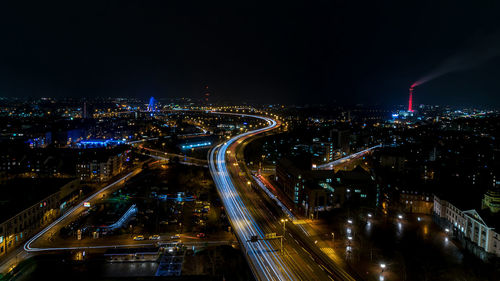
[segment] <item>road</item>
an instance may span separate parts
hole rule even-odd
[[[87,198],[69,210],[64,214],[46,227],[41,231],[26,242],[24,246],[16,249],[3,259],[0,265],[0,273],[8,272],[20,262],[32,256],[38,252],[44,251],[63,250],[67,250],[67,247],[53,247],[47,246],[51,240],[65,224],[73,220],[82,212],[86,209],[83,205],[83,202],[91,202],[91,204],[96,202],[104,195],[111,193],[128,179],[136,175],[143,170],[139,167],[142,165],[138,165],[138,168],[135,169],[114,182],[104,187]],[[37,244],[44,245],[39,247]]]
[[[280,253],[280,239],[270,240],[263,240],[266,233],[275,233],[279,235],[283,234],[283,225],[280,221],[287,215],[270,211],[274,206],[269,206],[269,202],[262,200],[249,183],[248,175],[240,169],[236,159],[236,152],[242,143],[247,139],[274,129],[278,127],[279,123],[270,118],[252,115],[236,114],[242,116],[264,119],[268,123],[267,127],[238,135],[212,149],[209,154],[209,164],[211,172],[231,223],[244,249],[251,268],[257,280],[343,280],[333,278],[331,273],[319,262],[315,256],[305,249],[303,244],[290,232],[285,232],[284,243],[285,247],[284,254]],[[260,239],[256,242],[250,242],[251,236],[256,236]]]
[[[174,157],[179,159],[179,163],[185,165],[190,165],[204,167],[208,167],[207,164],[207,160],[201,159],[196,158],[174,153],[169,153],[159,150],[148,148],[141,145],[140,144],[138,148],[147,150],[150,154],[148,155],[156,159],[163,160],[171,161]]]
[[[92,205],[105,198],[124,184],[126,180],[138,174],[142,171],[142,165],[138,165],[134,170],[96,192],[69,210],[64,214],[30,239],[25,243],[24,247],[20,247],[14,250],[7,256],[3,258],[0,264],[0,273],[8,272],[20,262],[41,252],[66,250],[87,249],[98,249],[124,247],[133,247],[152,246],[158,243],[166,243],[173,242],[168,235],[162,236],[162,239],[158,241],[135,241],[130,237],[126,235],[96,239],[85,238],[81,240],[71,239],[60,239],[58,236],[60,229],[75,220],[87,208],[83,206],[83,202],[88,202]],[[195,237],[185,236],[181,235],[182,243],[189,246],[206,245],[232,244],[232,242],[225,237],[210,237],[210,239],[200,239]],[[207,161],[193,158],[183,159],[190,165],[194,165],[207,166]],[[172,155],[168,154],[167,157],[184,156],[180,155]],[[165,158],[151,155],[154,158]],[[150,151],[155,154],[159,151]]]
[[[334,161],[313,167],[313,169],[320,170],[331,170],[338,166],[351,160],[354,159],[358,158],[366,154],[371,152],[375,149],[382,147],[382,145],[377,145],[366,149],[352,154]]]
[[[112,183],[104,187],[87,198],[69,210],[25,243],[24,250],[28,252],[37,252],[51,250],[63,250],[66,248],[56,247],[40,247],[36,244],[45,244],[44,242],[50,241],[53,237],[57,235],[61,228],[77,218],[80,214],[86,210],[87,208],[83,206],[83,202],[88,202],[92,205],[98,202],[101,198],[106,197],[126,182],[126,180],[138,174],[142,171],[141,165],[138,165],[139,167]]]
[[[244,175],[251,180],[251,184],[241,185],[243,194],[247,197],[248,205],[253,206],[261,215],[262,220],[267,220],[268,224],[271,228],[281,221],[282,218],[288,218],[291,223],[286,223],[287,235],[285,245],[290,246],[295,254],[302,256],[306,263],[311,259],[315,262],[308,268],[314,268],[314,265],[319,265],[320,269],[328,273],[329,277],[333,277],[336,280],[361,280],[363,279],[350,269],[333,249],[329,243],[308,224],[308,220],[304,220],[296,216],[277,198],[268,190],[263,189],[259,180],[253,175],[246,165],[243,152],[246,145],[252,141],[248,139],[239,145],[233,144],[234,154],[233,152],[227,157],[227,161],[231,163],[229,167],[234,170],[233,175],[239,174],[243,171]],[[310,279],[311,273],[306,271],[306,280]],[[296,261],[300,257],[294,256],[290,258]],[[304,260],[298,263],[303,264]],[[270,219],[274,217],[274,222]],[[235,178],[236,182],[240,179]]]

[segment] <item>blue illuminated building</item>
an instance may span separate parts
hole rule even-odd
[[[104,148],[108,147],[121,145],[125,143],[124,141],[120,140],[82,140],[77,143],[78,148]]]

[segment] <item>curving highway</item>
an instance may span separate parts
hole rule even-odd
[[[271,240],[263,240],[266,233],[275,233],[279,235],[283,235],[283,225],[280,220],[286,217],[288,213],[277,213],[272,211],[272,207],[255,192],[249,178],[243,176],[236,158],[236,154],[242,147],[245,140],[254,136],[277,128],[281,124],[270,118],[255,115],[239,114],[232,114],[245,117],[258,118],[268,122],[266,127],[238,135],[212,149],[209,154],[209,166],[218,191],[232,225],[244,249],[246,257],[257,280],[334,280],[325,268],[319,264],[310,252],[305,249],[305,245],[299,242],[293,234],[288,231],[283,238],[284,252],[280,253],[280,243],[279,239]],[[256,242],[250,242],[251,236],[256,236],[260,239]],[[214,112],[214,114],[230,114],[232,113],[220,113]]]
[[[278,123],[272,119],[253,115],[236,114],[245,117],[253,117],[262,119],[269,123],[267,127],[238,135],[212,149],[209,154],[209,167],[229,218],[241,243],[243,246],[253,272],[258,280],[298,280],[288,269],[279,254],[268,241],[260,240],[256,242],[250,242],[251,236],[256,236],[262,239],[266,235],[256,222],[243,202],[236,189],[229,174],[225,160],[225,156],[231,144],[246,136],[251,136],[271,130],[277,127]]]

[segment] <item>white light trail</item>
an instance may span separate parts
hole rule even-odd
[[[318,170],[326,170],[333,169],[333,165],[334,166],[341,164],[345,162],[358,157],[377,148],[382,147],[380,144],[369,148],[350,155],[336,160],[332,162],[327,163],[313,167],[313,169]]]
[[[253,271],[259,280],[295,280],[297,279],[284,262],[281,256],[276,253],[273,247],[268,241],[262,240],[255,242],[249,242],[252,236],[256,236],[260,239],[264,238],[265,234],[256,222],[243,202],[236,189],[229,174],[228,167],[226,166],[225,157],[227,150],[231,144],[247,136],[258,134],[272,129],[277,126],[277,122],[269,118],[254,115],[236,114],[231,114],[246,117],[258,118],[267,121],[268,125],[267,127],[255,130],[238,135],[211,150],[209,155],[210,169],[219,194],[222,199],[230,220],[241,242],[245,249]]]
[[[87,198],[72,208],[41,231],[25,243],[24,249],[29,252],[34,252],[56,250],[65,250],[78,249],[78,247],[60,248],[32,248],[31,245],[34,242],[53,227],[59,223],[79,208],[83,207],[83,203],[91,200],[95,198],[99,194],[103,192],[125,180],[131,176],[136,174],[137,169],[136,171],[131,172],[114,182],[108,185]],[[108,246],[94,246],[98,248],[106,247]],[[85,248],[93,248],[91,247],[82,247]]]

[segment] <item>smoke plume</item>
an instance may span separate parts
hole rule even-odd
[[[485,37],[475,40],[470,44],[443,62],[431,72],[421,78],[411,85],[412,88],[420,85],[440,77],[449,73],[456,72],[476,67],[496,57],[500,56],[500,33],[498,32]]]

